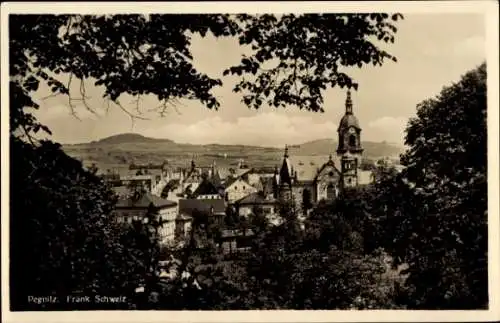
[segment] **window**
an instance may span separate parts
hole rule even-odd
[[[356,136],[353,134],[349,136],[349,145],[352,146],[356,146]]]
[[[333,171],[330,171],[328,175],[331,177],[333,177],[334,174]]]
[[[238,190],[238,188],[239,187],[235,186],[235,190]]]
[[[327,187],[327,192],[326,190],[327,195],[327,199],[334,199],[336,196],[336,190],[332,184],[330,183]]]

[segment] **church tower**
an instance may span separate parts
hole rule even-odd
[[[284,154],[283,163],[279,175],[279,200],[285,202],[291,201],[292,197],[292,180],[290,162],[288,158],[288,148],[286,145]]]
[[[361,143],[361,129],[359,125],[359,121],[353,113],[353,108],[350,90],[348,90],[345,105],[345,113],[340,122],[338,130],[338,142],[337,155],[339,156],[341,164],[341,187],[343,188],[354,187],[358,185],[358,168],[360,164],[363,150]]]

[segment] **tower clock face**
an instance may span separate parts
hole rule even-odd
[[[351,129],[350,127],[348,131],[349,133],[350,134],[354,134],[355,133],[355,129],[351,127]]]

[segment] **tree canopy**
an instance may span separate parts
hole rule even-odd
[[[407,168],[398,176],[387,180],[379,189],[378,199],[386,202],[380,205],[378,220],[382,234],[387,236],[386,246],[398,261],[409,264],[408,292],[409,306],[416,308],[464,309],[471,308],[484,308],[488,305],[487,254],[488,247],[487,204],[486,63],[466,73],[459,82],[444,88],[438,96],[423,102],[418,106],[417,117],[410,120],[406,133],[406,144],[410,147],[400,160]]]
[[[380,43],[393,43],[397,29],[394,23],[403,17],[399,14],[345,14],[229,15],[219,14],[191,15],[10,15],[9,20],[9,43],[11,95],[15,92],[18,106],[11,106],[11,130],[21,129],[29,132],[43,130],[25,108],[38,108],[37,104],[30,99],[29,93],[37,90],[41,82],[45,83],[55,95],[62,94],[67,96],[69,109],[74,109],[76,101],[93,111],[86,101],[85,80],[104,88],[104,97],[132,116],[141,117],[124,108],[119,97],[124,94],[135,96],[154,94],[162,104],[159,108],[160,114],[178,98],[197,99],[209,108],[218,108],[220,103],[210,90],[223,84],[221,79],[214,79],[196,70],[190,50],[191,34],[205,35],[209,32],[216,37],[237,37],[241,46],[251,47],[251,55],[242,57],[240,65],[228,67],[224,73],[240,76],[241,81],[233,90],[243,93],[242,101],[250,107],[258,108],[265,104],[277,107],[289,105],[314,111],[323,111],[322,91],[328,86],[358,86],[342,68],[369,64],[380,65],[387,59],[397,59],[380,47]],[[70,90],[71,82],[80,82],[78,98]],[[67,81],[61,81],[65,74]]]

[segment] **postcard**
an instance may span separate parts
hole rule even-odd
[[[500,319],[499,293],[499,209],[498,4],[494,2],[239,2],[95,2],[2,3],[2,317],[5,322],[350,322],[472,321]]]

